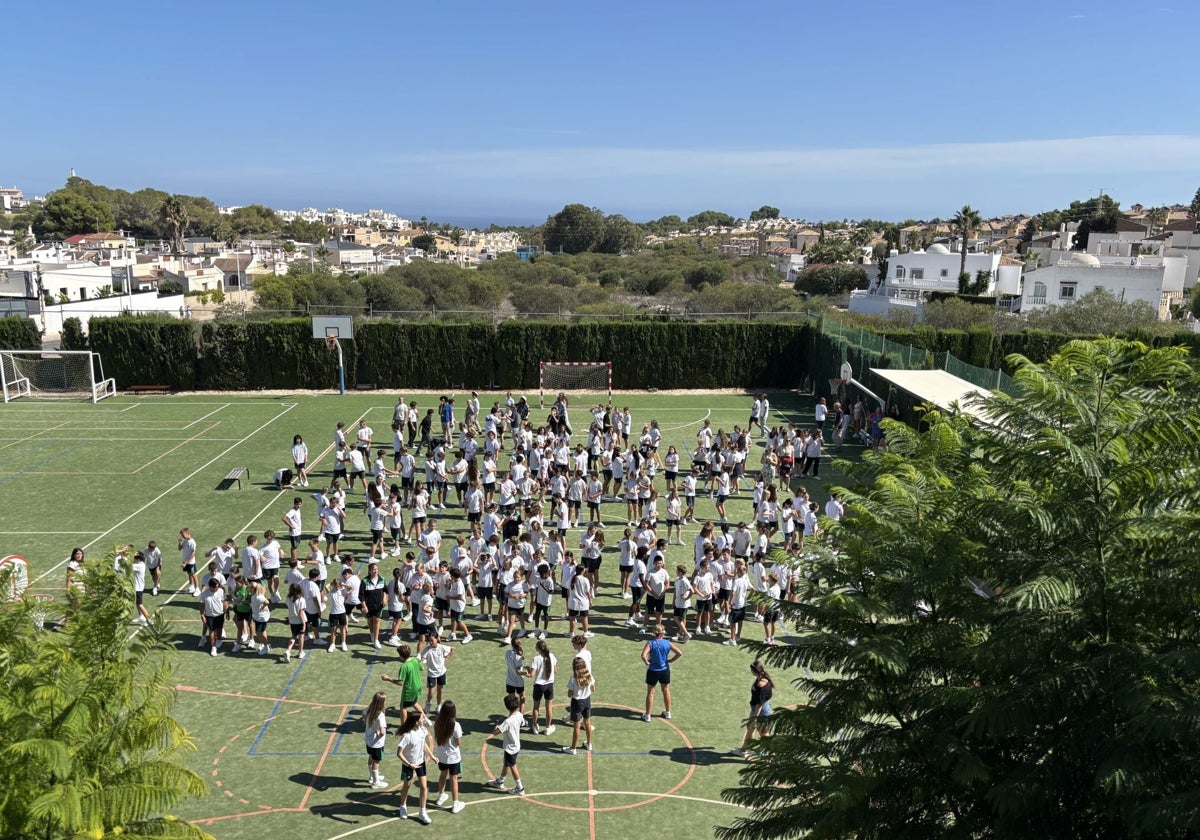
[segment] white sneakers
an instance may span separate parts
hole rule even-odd
[[[471,634],[467,634],[462,639],[461,643],[465,645],[473,641],[473,637]]]

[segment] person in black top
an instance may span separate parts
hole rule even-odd
[[[359,599],[361,603],[361,608],[368,618],[368,627],[372,643],[376,650],[382,648],[379,639],[380,617],[383,611],[386,594],[386,581],[379,575],[379,568],[377,563],[371,563],[368,568],[368,575],[361,580],[359,590]]]
[[[772,710],[770,701],[772,697],[774,684],[761,662],[756,660],[749,666],[754,679],[751,686],[750,705],[750,714],[747,720],[745,734],[740,748],[732,752],[745,757],[756,733],[760,736],[766,734]]]

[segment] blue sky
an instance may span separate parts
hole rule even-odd
[[[3,13],[12,59],[4,97],[9,126],[0,143],[0,182],[38,195],[61,185],[72,167],[91,181],[132,190],[147,186],[210,197],[221,204],[265,203],[277,207],[375,207],[459,223],[538,222],[567,203],[580,202],[639,220],[716,209],[742,216],[764,203],[805,218],[947,216],[967,202],[989,215],[1057,207],[1104,190],[1125,205],[1188,202],[1200,184],[1200,110],[1193,66],[1200,3],[1168,0],[1139,4],[1109,2],[851,2],[495,2],[419,3],[241,2],[69,3],[14,4]]]

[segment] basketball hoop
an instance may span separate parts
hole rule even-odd
[[[32,594],[31,599],[34,605],[31,611],[31,615],[35,629],[40,630],[44,629],[46,620],[50,617],[51,608],[50,605],[54,600],[54,596],[49,594]]]
[[[334,351],[338,348],[338,340],[337,336],[328,336],[325,338],[325,342],[327,350]]]

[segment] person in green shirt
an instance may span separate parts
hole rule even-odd
[[[235,579],[235,584],[233,594],[233,604],[234,616],[238,637],[233,647],[233,653],[238,653],[246,643],[255,646],[251,640],[251,591],[248,583],[242,575],[238,575]]]
[[[399,675],[395,679],[387,675],[382,676],[383,681],[395,684],[401,687],[401,726],[412,709],[424,713],[419,701],[423,687],[422,668],[420,660],[412,654],[411,647],[405,643],[396,648],[401,664]]]

